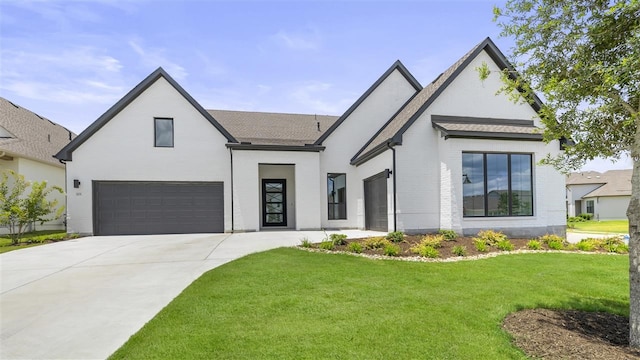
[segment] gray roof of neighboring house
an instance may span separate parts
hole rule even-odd
[[[5,156],[22,157],[60,167],[64,166],[53,156],[71,141],[77,135],[64,127],[50,120],[17,105],[4,98],[0,97],[0,152],[6,152]]]
[[[405,104],[403,108],[392,117],[384,126],[352,159],[351,164],[360,164],[386,150],[387,144],[394,145],[402,144],[402,135],[446,88],[466,67],[482,50],[486,51],[493,60],[503,69],[507,68],[513,70],[513,67],[492,41],[490,38],[486,38],[463,56]],[[531,106],[537,111],[540,109],[541,103],[540,99],[534,96],[534,102]],[[515,75],[515,71],[510,72]]]
[[[621,196],[631,196],[631,185],[632,169],[626,170],[610,170],[604,173],[601,173],[593,171],[578,173],[571,173],[567,178],[566,184],[571,185],[602,184],[602,185],[589,193],[583,196],[583,198]]]
[[[207,110],[235,139],[243,143],[250,143],[256,145],[270,145],[301,146],[312,144],[334,124],[339,117],[326,115],[296,114],[218,110]]]

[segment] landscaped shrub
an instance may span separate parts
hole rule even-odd
[[[479,238],[474,238],[473,240],[476,250],[480,252],[485,252],[488,250],[488,246],[484,240]]]
[[[418,255],[422,257],[433,258],[437,258],[441,255],[440,254],[438,250],[430,246],[429,246],[420,245],[413,247],[411,251],[418,254]]]
[[[600,248],[601,244],[599,239],[589,238],[588,238],[580,240],[576,245],[577,250],[586,251],[593,251],[599,248]]]
[[[310,240],[306,237],[301,239],[301,247],[306,248],[310,248],[312,244]]]
[[[346,244],[347,235],[345,234],[331,234],[329,238],[332,243],[337,246]]]
[[[361,253],[363,249],[362,245],[360,243],[356,242],[352,242],[348,244],[347,249],[350,252],[357,253]]]
[[[530,240],[527,244],[527,248],[531,250],[540,250],[541,248],[541,244],[539,241],[535,240]]]
[[[435,234],[429,234],[422,237],[420,245],[429,246],[435,248],[440,248],[442,245],[442,241],[444,240],[444,236],[443,235]]]
[[[562,237],[558,235],[552,234],[546,234],[538,238],[542,243],[548,244],[551,242],[557,242],[564,243],[565,241],[566,240]]]
[[[475,239],[480,239],[484,241],[487,245],[493,246],[497,245],[498,242],[502,240],[506,240],[507,238],[508,237],[501,232],[497,232],[492,230],[486,230],[484,231],[480,231]]]
[[[585,220],[592,220],[593,218],[593,214],[587,213],[582,213],[578,215],[578,217],[583,218]]]
[[[364,240],[363,244],[364,248],[369,249],[380,249],[384,247],[385,245],[389,243],[390,242],[383,237],[371,237]]]
[[[628,247],[623,241],[620,237],[615,236],[601,239],[602,248],[606,251],[609,252],[624,253],[628,253]]]
[[[392,243],[389,243],[385,245],[383,250],[383,254],[387,256],[397,256],[400,254],[401,250],[400,246],[397,245]]]
[[[507,239],[502,239],[497,242],[496,246],[499,250],[504,251],[510,251],[514,250],[514,245]]]
[[[577,222],[582,222],[587,221],[584,218],[580,217],[569,217],[567,220],[568,223]]]
[[[387,240],[391,241],[396,243],[401,242],[404,240],[404,233],[400,231],[395,231],[387,234],[386,239]]]
[[[455,240],[458,236],[458,235],[455,231],[446,229],[440,229],[438,233],[439,234],[443,236],[446,241],[451,241]]]
[[[547,242],[547,247],[548,245],[549,249],[556,250],[561,250],[564,248],[564,244],[563,241],[553,240],[551,240]]]
[[[332,241],[328,240],[330,241],[323,241],[319,244],[319,248],[321,249],[328,250],[332,250],[334,249],[334,245]]]
[[[452,249],[452,253],[455,255],[462,257],[466,256],[467,252],[466,248],[467,247],[458,245],[459,246],[454,246]]]

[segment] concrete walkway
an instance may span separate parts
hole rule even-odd
[[[0,254],[1,283],[0,288],[0,359],[105,359],[117,349],[193,281],[209,270],[245,255],[278,247],[298,245],[303,237],[315,242],[325,238],[325,232],[301,232],[289,231],[234,234],[201,234],[179,235],[88,237]],[[340,232],[352,237],[375,236],[383,233],[349,230]]]
[[[580,240],[588,238],[603,238],[617,236],[624,236],[623,234],[611,233],[594,233],[572,232],[567,232],[566,234],[566,238],[569,243],[578,243]]]

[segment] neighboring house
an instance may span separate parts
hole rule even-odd
[[[507,95],[495,95],[501,84],[499,71],[512,67],[488,37],[424,88],[398,60],[340,117],[213,110],[206,110],[161,68],[152,73],[55,156],[67,163],[69,231],[104,235],[121,234],[257,231],[271,229],[335,229],[360,228],[387,231],[400,230],[413,233],[450,229],[472,235],[483,229],[501,230],[513,236],[534,236],[549,233],[565,233],[564,177],[552,168],[538,165],[538,159],[560,153],[560,142],[543,143],[537,114],[540,104],[513,103]],[[493,74],[482,82],[476,69],[485,62]]]
[[[71,131],[43,117],[0,97],[0,170],[10,169],[24,176],[27,181],[41,181],[46,180],[49,186],[58,186],[65,190],[65,166],[53,156],[76,136]],[[36,230],[53,230],[64,229],[64,218],[42,224],[36,224]],[[61,206],[65,206],[65,195],[52,192],[49,199],[58,199]],[[0,233],[8,233],[7,228],[0,228]]]
[[[567,208],[567,213],[569,217],[573,217],[583,213],[593,214],[595,220],[603,220],[626,219],[626,213],[631,197],[631,185],[632,169],[626,170],[610,170],[604,173],[592,171],[576,173],[572,173],[566,178]]]

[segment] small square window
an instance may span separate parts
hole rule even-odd
[[[173,119],[169,118],[155,118],[155,147],[174,147],[174,138]]]

